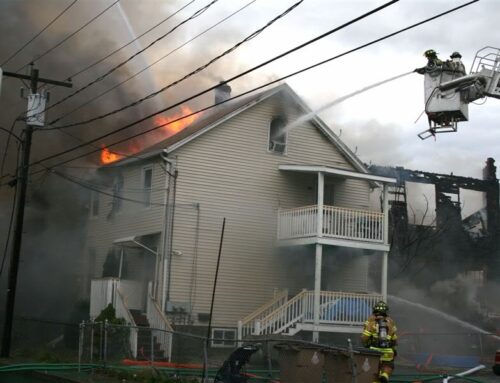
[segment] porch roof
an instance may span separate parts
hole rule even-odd
[[[390,183],[395,183],[398,181],[394,178],[386,177],[370,174],[341,169],[339,169],[321,165],[302,165],[286,164],[282,164],[278,166],[279,170],[288,171],[292,171],[306,173],[317,173],[321,172],[325,174],[347,178],[363,180],[371,182]]]

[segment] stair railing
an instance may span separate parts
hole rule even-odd
[[[310,302],[311,291],[304,290],[295,296],[266,316],[258,320],[255,330],[255,335],[276,334],[280,333],[302,320],[306,312]]]
[[[238,339],[240,340],[250,335],[254,335],[256,331],[256,327],[261,319],[265,317],[287,302],[288,298],[288,289],[283,289],[281,290],[276,290],[273,298],[238,322]]]
[[[138,333],[137,327],[133,317],[128,307],[127,306],[124,298],[118,287],[115,290],[115,302],[116,318],[124,318],[126,322],[130,325],[130,332],[129,339],[132,356],[135,358],[137,357]]]
[[[169,362],[171,359],[172,352],[173,332],[174,330],[165,314],[162,311],[160,307],[156,301],[149,292],[147,303],[146,315],[151,328],[161,330],[156,332],[156,339],[160,345],[161,349],[165,352],[165,356]]]

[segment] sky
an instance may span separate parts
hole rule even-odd
[[[481,170],[487,157],[497,157],[500,146],[500,131],[497,127],[500,105],[499,100],[487,99],[485,105],[470,105],[470,121],[461,123],[457,133],[437,135],[436,139],[420,140],[416,134],[428,128],[425,116],[419,118],[424,108],[423,75],[411,74],[349,99],[319,114],[356,154],[367,163],[403,166],[414,169],[476,177],[481,177]],[[482,0],[461,10],[287,80],[291,87],[314,109],[366,86],[412,70],[425,64],[424,51],[433,48],[444,60],[454,51],[461,52],[465,66],[469,69],[477,51],[485,46],[500,46],[500,33],[497,16],[500,12],[500,1]],[[385,3],[377,0],[304,0],[297,8],[259,35],[206,70],[127,113],[111,117],[102,122],[72,129],[71,133],[83,138],[92,137],[125,121],[158,109],[242,71]],[[191,3],[162,26],[91,70],[72,79],[76,89],[128,57],[209,2],[200,0],[167,2],[158,0],[120,0],[121,10],[115,5],[101,17],[36,63],[42,76],[61,80],[130,40],[133,34],[141,33],[186,4]],[[102,112],[135,100],[196,68],[262,26],[298,0],[256,0],[243,11],[177,51],[133,80],[63,121],[70,122]],[[401,0],[395,4],[320,41],[230,84],[236,94],[367,42],[467,2],[455,0]],[[219,0],[202,15],[180,27],[173,33],[100,83],[52,111],[48,119],[66,112],[162,56],[245,4],[250,0]],[[0,7],[2,38],[0,45],[0,63],[70,4],[70,0],[2,0]],[[109,0],[81,0],[1,69],[14,71],[67,36],[113,2]],[[0,126],[8,129],[16,113],[22,112],[26,105],[18,96],[21,84],[18,80],[4,79],[0,102],[4,107],[0,114]],[[35,133],[34,158],[74,144],[74,139],[57,131]],[[71,90],[53,88],[50,99],[59,100]],[[194,107],[210,102],[207,97],[194,101]],[[0,143],[7,137],[1,134]]]

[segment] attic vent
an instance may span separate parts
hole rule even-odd
[[[272,118],[270,125],[269,136],[269,140],[268,151],[276,153],[283,154],[286,152],[286,148],[287,134],[283,129],[286,125],[286,121],[284,117],[280,116]]]

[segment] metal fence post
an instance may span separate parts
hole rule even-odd
[[[93,361],[93,357],[94,339],[94,323],[93,319],[90,323],[91,328],[90,339],[90,363],[94,362]]]
[[[203,372],[203,380],[202,378],[203,383],[207,383],[208,381],[208,358],[207,341],[204,341],[203,344],[203,363],[204,367]]]
[[[107,340],[108,334],[108,322],[109,321],[105,320],[104,325],[104,345],[103,354],[104,352],[103,359],[103,363],[105,369],[107,366],[107,344],[108,338]]]
[[[84,332],[84,327],[85,323],[83,320],[79,325],[79,339],[78,358],[78,370],[79,374],[81,370],[81,361],[83,352]]]
[[[151,327],[150,329],[151,347],[151,353],[150,357],[151,361],[151,366],[153,366],[154,360],[154,331]]]
[[[103,360],[103,337],[104,333],[103,328],[103,321],[99,322],[100,333],[99,340],[99,361],[102,362]]]

